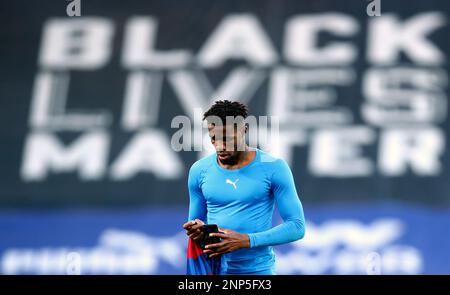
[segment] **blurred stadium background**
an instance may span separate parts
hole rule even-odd
[[[192,151],[175,152],[170,146],[172,117],[179,115],[192,116],[193,107],[206,108],[213,98],[228,98],[247,102],[254,115],[280,115],[280,140],[262,147],[286,159],[293,170],[308,224],[305,240],[275,248],[278,258],[277,271],[281,274],[450,274],[450,182],[448,101],[449,1],[381,1],[381,16],[367,16],[367,0],[335,1],[168,1],[110,1],[81,0],[81,16],[68,17],[65,10],[70,1],[20,1],[2,1],[0,12],[0,152],[0,273],[8,274],[184,274],[186,238],[181,228],[187,217],[188,196],[186,185],[188,168],[202,153]]]

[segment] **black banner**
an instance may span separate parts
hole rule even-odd
[[[0,206],[128,206],[150,204],[187,204],[187,173],[191,164],[207,153],[194,150],[175,151],[171,141],[178,128],[171,128],[175,116],[188,116],[193,124],[202,120],[195,113],[196,108],[204,112],[214,99],[234,99],[247,103],[254,116],[278,116],[280,129],[279,139],[259,146],[286,159],[292,168],[302,201],[310,203],[343,200],[404,200],[440,206],[450,206],[450,166],[447,142],[449,137],[448,104],[449,1],[381,1],[380,16],[374,15],[378,7],[367,8],[374,1],[145,1],[80,1],[79,12],[73,1],[53,1],[6,1],[0,10],[0,125]]]

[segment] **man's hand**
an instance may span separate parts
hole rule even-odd
[[[204,224],[204,222],[199,219],[195,219],[194,221],[190,221],[184,224],[183,227],[186,231],[186,233],[189,237],[190,238],[197,241],[203,238],[203,232],[201,229]]]
[[[209,237],[218,237],[223,240],[219,243],[211,244],[206,246],[203,252],[206,254],[210,254],[209,257],[211,258],[226,253],[232,252],[238,250],[242,248],[250,248],[250,242],[248,234],[242,234],[231,230],[225,229],[219,229],[220,233],[211,233]]]

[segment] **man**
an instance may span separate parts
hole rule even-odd
[[[227,124],[227,117],[245,119],[248,114],[247,107],[242,103],[225,100],[216,102],[204,115],[208,125],[209,134],[216,153],[195,162],[189,171],[188,184],[190,198],[189,221],[183,225],[189,237],[197,241],[203,237],[202,226],[206,223],[219,225],[221,233],[209,234],[220,238],[221,242],[206,246],[204,252],[211,257],[222,255],[222,274],[275,274],[275,258],[272,246],[291,242],[303,238],[305,231],[305,223],[302,205],[297,194],[292,174],[286,162],[256,148],[250,148],[245,141],[245,135],[248,130],[244,123]],[[284,222],[272,228],[272,217],[275,203]]]

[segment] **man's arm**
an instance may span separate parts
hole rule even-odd
[[[194,166],[190,169],[188,178],[189,202],[189,220],[194,220],[196,219],[205,220],[207,212],[206,201],[199,184],[201,174],[199,168]]]
[[[301,203],[298,197],[292,173],[286,162],[282,160],[277,160],[276,167],[272,177],[272,181],[271,185],[275,200],[277,204],[280,215],[284,221],[283,223],[264,232],[254,233],[249,234],[250,242],[250,247],[267,246],[272,246],[291,242],[303,238],[305,233],[305,222],[302,204]]]
[[[201,238],[203,234],[201,228],[205,222],[202,221],[206,220],[207,209],[206,205],[206,201],[199,185],[200,175],[201,177],[200,169],[194,165],[190,168],[188,179],[189,201],[189,221],[184,224],[183,227],[186,231],[187,235],[192,239],[197,240]]]

